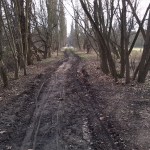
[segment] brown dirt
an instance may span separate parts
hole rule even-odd
[[[27,76],[24,76],[23,74],[23,70],[21,70],[19,74],[19,78],[18,80],[14,80],[14,75],[11,71],[8,75],[9,81],[9,87],[7,88],[3,88],[3,85],[0,77],[0,106],[6,105],[12,98],[17,96],[21,94],[23,92],[28,89],[28,85],[29,87],[31,83],[32,85],[32,80],[34,83],[34,78],[37,76],[42,76],[43,73],[44,75],[44,71],[50,67],[47,66],[53,66],[56,62],[62,58],[62,54],[61,53],[59,57],[56,57],[55,55],[51,58],[44,60],[40,62],[35,62],[35,64],[27,67],[27,72],[28,72]]]
[[[149,131],[150,125],[150,83],[148,78],[146,84],[139,84],[134,82],[128,85],[124,85],[121,80],[120,82],[119,80],[119,84],[115,84],[111,77],[106,76],[98,69],[99,63],[95,61],[89,61],[88,63],[87,61],[86,69],[87,69],[90,76],[89,81],[90,86],[93,93],[99,100],[98,101],[99,108],[104,116],[104,118],[108,118],[108,119],[113,125],[113,127],[119,138],[120,138],[125,142],[126,148],[126,149],[139,150],[149,150],[150,148],[150,129]]]
[[[66,59],[61,61],[55,62],[52,66],[43,73],[35,78],[32,83],[28,86],[27,90],[8,103],[8,105],[0,108],[1,119],[0,122],[0,149],[5,150],[9,149],[14,150],[131,150],[148,150],[150,147],[149,141],[150,135],[148,130],[150,123],[149,93],[148,85],[144,86],[138,85],[133,86],[131,85],[125,86],[121,84],[116,85],[110,77],[103,75],[101,71],[97,69],[98,63],[95,61],[82,61],[78,56],[68,52],[66,55]]]

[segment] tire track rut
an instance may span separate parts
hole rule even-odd
[[[40,88],[35,101],[35,110],[32,115],[31,121],[27,128],[26,133],[23,138],[17,143],[13,143],[14,147],[10,148],[13,150],[125,150],[123,146],[118,146],[113,138],[111,133],[107,131],[107,124],[103,122],[103,116],[98,112],[99,106],[98,101],[91,91],[90,86],[88,82],[88,74],[84,69],[84,65],[78,56],[71,52],[66,52],[67,59],[62,63],[52,75],[52,76],[45,81]],[[21,142],[21,146],[19,146],[19,142]],[[23,125],[21,129],[24,129]],[[121,143],[117,141],[119,144]]]

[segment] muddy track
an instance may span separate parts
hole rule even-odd
[[[38,75],[34,78],[35,79],[26,85],[28,88],[29,89],[25,91],[19,95],[15,97],[10,101],[8,102],[6,106],[0,107],[0,150],[14,149],[15,150],[19,149],[20,150],[21,142],[23,139],[25,135],[27,129],[30,124],[33,114],[34,111],[36,107],[36,103],[35,102],[40,90],[39,90],[44,84],[46,80],[50,78],[53,73],[64,61],[67,61],[67,57],[63,60],[61,60],[57,62],[55,62],[41,74]]]
[[[104,116],[102,110],[100,110],[101,106],[101,100],[104,98],[102,97],[98,99],[95,94],[94,90],[88,81],[88,73],[83,67],[81,71],[83,75],[83,78],[79,80],[80,84],[85,87],[85,92],[86,90],[89,95],[89,99],[90,99],[88,103],[93,110],[92,109],[91,115],[94,115],[92,116],[88,116],[89,126],[89,128],[93,137],[93,143],[92,145],[95,150],[101,149],[105,149],[124,150],[130,150],[129,146],[128,148],[127,146],[125,141],[124,141],[119,133],[113,125],[118,123],[114,120],[115,119],[110,117],[112,116]],[[110,147],[107,146],[110,145]],[[96,126],[95,124],[96,122]],[[100,134],[97,134],[98,133]]]
[[[1,140],[2,147],[0,144],[0,149],[5,150],[5,149],[20,150],[30,150],[28,149],[37,150],[123,150],[127,149],[124,142],[119,135],[115,130],[110,120],[101,113],[99,100],[95,96],[93,93],[89,83],[88,82],[88,74],[84,68],[84,65],[81,61],[79,57],[71,52],[67,52],[65,55],[67,59],[58,65],[54,71],[42,82],[38,88],[37,93],[31,96],[27,94],[27,96],[30,96],[30,99],[23,104],[23,109],[18,110],[19,118],[22,117],[20,120],[14,119],[12,125],[15,126],[9,134],[4,133],[7,138]]]

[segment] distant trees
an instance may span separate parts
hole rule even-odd
[[[34,16],[34,22],[35,38],[39,37],[38,38],[38,40],[33,38],[35,44],[36,40],[37,42],[40,46],[39,47],[45,50],[41,50],[41,52],[43,51],[44,56],[45,60],[47,57],[51,57],[53,51],[57,50],[57,51],[66,44],[67,32],[66,21],[63,4],[63,0],[45,0],[47,1],[40,0],[40,6],[38,11],[35,11]]]
[[[75,32],[74,21],[72,21],[70,34],[69,34],[68,38],[68,42],[69,46],[71,46],[76,47],[77,45],[75,43]]]
[[[90,31],[88,18],[86,16],[81,8],[79,4],[79,0],[75,1],[75,5],[73,1],[74,0],[71,0],[71,7],[72,7],[74,11],[74,15],[73,13],[72,18],[73,18],[72,21],[70,35],[69,34],[68,41],[69,45],[70,45],[80,50],[84,49],[88,51],[87,52],[88,54],[91,46],[91,39],[88,33],[88,32],[92,33]]]

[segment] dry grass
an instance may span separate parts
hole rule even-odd
[[[143,50],[142,48],[134,48],[130,56],[131,56],[131,58],[139,60],[142,54]]]
[[[143,50],[143,48],[140,48],[137,47],[133,48],[133,52],[134,51],[142,52]]]
[[[82,58],[80,59],[87,60],[98,60],[99,59],[96,54],[94,51],[93,53],[93,51],[88,54],[84,51],[76,51],[76,55],[77,54]]]

